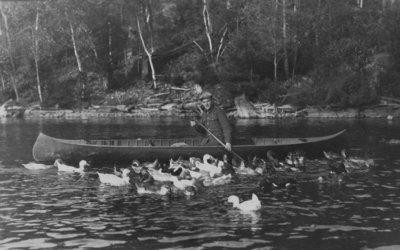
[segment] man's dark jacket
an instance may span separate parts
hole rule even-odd
[[[232,129],[229,121],[224,111],[214,105],[207,111],[206,109],[203,113],[202,112],[199,122],[203,124],[207,128],[218,138],[222,141],[226,143],[231,143],[231,139]],[[199,132],[208,136],[203,140],[202,144],[216,145],[219,144],[213,137],[212,135],[207,133],[201,126],[197,125],[194,128]]]

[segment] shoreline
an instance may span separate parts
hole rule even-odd
[[[134,110],[130,112],[121,112],[115,111],[109,112],[85,109],[86,110],[26,110],[23,115],[24,118],[61,118],[72,119],[111,118],[133,118],[138,117],[142,118],[170,117],[196,117],[196,112],[182,112],[174,110]],[[361,110],[355,109],[335,110],[331,110],[313,107],[304,109],[301,116],[295,116],[290,114],[286,114],[276,117],[252,118],[246,118],[249,119],[285,119],[289,118],[292,119],[323,118],[327,119],[344,118],[382,118],[390,120],[400,117],[400,106],[396,105],[397,106],[374,107]],[[245,118],[235,118],[238,119],[247,119]]]

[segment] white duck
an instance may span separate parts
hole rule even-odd
[[[250,200],[245,201],[241,203],[239,201],[239,197],[235,195],[232,195],[228,197],[228,202],[233,203],[233,207],[236,208],[237,208],[243,211],[256,211],[260,209],[261,209],[261,203],[256,195],[253,192],[252,197],[252,199]]]
[[[209,173],[212,178],[216,175],[221,173],[222,171],[222,167],[224,166],[224,162],[223,161],[219,161],[217,166],[212,164],[207,163],[207,161],[206,161],[202,163],[198,161],[196,162],[195,163],[196,167],[201,171],[204,171]]]
[[[227,175],[223,175],[219,177],[215,178],[207,178],[203,181],[203,185],[207,187],[210,186],[218,186],[226,184],[231,182],[232,176],[233,175],[229,174]]]
[[[209,154],[204,154],[203,157],[203,163],[207,163],[212,164],[218,161],[214,158],[214,157]]]
[[[184,190],[188,187],[195,187],[195,179],[187,180],[188,179],[183,179],[179,180],[176,176],[173,176],[172,180],[173,184],[177,189]]]
[[[39,163],[31,162],[30,162],[26,164],[22,164],[24,167],[30,170],[42,170],[49,169],[55,166],[53,165],[47,165]]]
[[[170,191],[170,190],[167,186],[163,185],[158,189],[151,189],[143,187],[138,186],[136,185],[138,195],[139,194],[152,194],[163,195],[167,195]]]
[[[203,174],[200,172],[189,170],[185,170],[188,171],[191,177],[195,179],[199,179],[203,177]]]
[[[163,173],[161,169],[157,170],[153,169],[149,168],[151,169],[148,169],[149,174],[152,176],[155,181],[166,182],[173,182],[174,178],[176,178],[176,177],[168,173]]]
[[[101,183],[108,184],[112,186],[122,186],[129,185],[129,178],[128,173],[129,175],[130,171],[129,169],[123,169],[122,172],[122,177],[117,176],[113,174],[109,174],[101,173],[97,172],[98,176]]]
[[[79,168],[78,168],[71,166],[67,165],[64,163],[63,163],[61,159],[57,159],[54,164],[58,169],[58,171],[64,172],[77,173],[84,173],[84,169],[86,166],[90,166],[87,162],[86,160],[81,160],[79,163]]]

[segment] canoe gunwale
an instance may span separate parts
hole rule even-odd
[[[285,146],[300,145],[310,143],[314,143],[327,140],[332,139],[344,133],[347,130],[343,130],[338,132],[330,135],[317,137],[282,138],[262,137],[256,137],[251,139],[267,139],[274,142],[269,144],[244,144],[232,145],[232,147],[254,147],[277,146]],[[160,146],[154,145],[144,146],[122,145],[108,145],[94,144],[88,143],[88,140],[80,139],[64,139],[52,137],[40,132],[38,138],[42,136],[46,137],[52,140],[57,141],[60,143],[70,144],[83,146],[88,147],[101,147],[124,148],[153,148],[162,149],[166,148],[170,149],[183,148],[191,147],[189,148],[220,148],[221,146],[217,145],[203,146],[199,145],[193,146],[188,145],[186,146]],[[288,141],[288,143],[282,143],[279,141]],[[191,138],[182,138],[182,140],[189,139],[193,139]],[[114,141],[114,139],[104,140],[107,141]],[[156,140],[154,139],[143,139],[146,140]],[[289,143],[291,140],[296,142]]]
[[[118,160],[131,161],[134,159],[143,160],[159,158],[160,159],[166,159],[175,158],[180,156],[185,157],[189,157],[193,156],[198,157],[206,153],[210,153],[216,156],[220,156],[227,153],[224,148],[218,145],[212,146],[199,146],[201,145],[191,146],[187,145],[183,146],[157,146],[151,145],[145,146],[88,144],[88,140],[80,139],[62,139],[49,136],[40,132],[32,150],[33,156],[36,161],[43,162],[48,162],[53,161],[58,158],[65,160],[75,160],[79,159],[120,161]],[[318,144],[327,142],[343,134],[346,130],[341,131],[327,136],[315,137],[295,138],[263,138],[271,142],[276,142],[268,144],[236,145],[231,146],[236,153],[246,155],[264,155],[269,150],[277,150],[286,151],[295,149],[300,147],[311,147]],[[109,141],[107,140],[98,140],[101,141]]]

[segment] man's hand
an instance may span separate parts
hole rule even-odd
[[[196,123],[195,121],[190,121],[190,126],[193,127],[197,124]]]
[[[231,151],[232,149],[231,143],[226,143],[225,148],[226,150]]]

